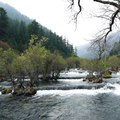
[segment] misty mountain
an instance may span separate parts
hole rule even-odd
[[[6,11],[8,18],[9,21],[7,23],[4,18],[1,23],[3,24],[4,22],[4,25],[8,25],[6,29],[3,29],[5,27],[2,27],[2,28],[5,34],[1,35],[1,40],[2,42],[0,44],[6,48],[7,48],[7,45],[16,50],[20,52],[22,52],[27,49],[29,44],[28,44],[32,34],[36,35],[40,38],[38,39],[42,39],[42,37],[46,37],[47,39],[47,40],[44,44],[43,42],[43,46],[51,52],[58,51],[62,56],[67,57],[72,56],[70,55],[74,53],[73,45],[69,44],[68,40],[64,39],[63,37],[58,35],[54,32],[53,32],[49,29],[43,26],[35,20],[32,20],[27,17],[23,15],[18,11],[12,7],[7,4],[1,3],[0,1],[0,7],[4,9]],[[3,16],[0,17],[3,18]]]
[[[0,2],[0,7],[4,8],[6,10],[7,14],[8,17],[13,20],[23,21],[27,24],[31,23],[32,21],[33,20],[28,17],[24,15],[17,10],[13,7],[7,4]],[[40,27],[43,27],[41,28],[45,31],[44,32],[48,33],[50,30],[44,26],[42,26],[39,22]]]
[[[120,41],[120,30],[118,30],[118,31],[112,34],[111,35],[108,40],[108,41],[110,45],[114,45],[114,43]]]
[[[77,54],[79,57],[86,58],[95,58],[96,56],[90,49],[90,43],[87,43],[87,44],[79,46],[77,46]],[[120,30],[116,32],[111,34],[108,38],[107,43],[109,45],[109,49],[108,52],[110,52],[114,46],[115,42],[116,42],[120,41]]]
[[[13,20],[23,21],[27,24],[29,24],[32,20],[26,16],[22,14],[14,8],[11,6],[7,4],[0,2],[0,7],[4,8],[6,10],[7,14],[7,16]]]
[[[0,2],[0,7],[4,8],[6,10],[7,14],[8,17],[13,20],[23,21],[27,24],[31,23],[32,21],[33,20],[21,13],[13,7],[7,4]],[[49,29],[44,26],[42,26],[39,22],[40,28],[41,26],[43,30],[44,28],[44,32],[47,32],[45,33],[49,32]]]
[[[90,52],[90,43],[88,43],[84,45],[77,46],[77,54],[79,57],[86,58],[94,58],[95,56],[92,52],[91,50]]]

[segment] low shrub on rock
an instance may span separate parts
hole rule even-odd
[[[1,92],[3,94],[7,94],[12,93],[12,88],[3,88]]]
[[[25,93],[23,93],[27,96],[35,95],[37,93],[37,89],[33,87],[28,87],[25,89]]]
[[[112,77],[111,74],[112,73],[106,72],[103,74],[103,78],[107,79]]]
[[[37,93],[37,89],[34,87],[30,87],[20,88],[19,86],[15,88],[12,94],[14,95],[21,96],[21,95],[30,96],[35,95]]]
[[[88,82],[98,83],[102,83],[102,81],[99,77],[98,75],[94,75],[90,76],[89,75],[85,78],[88,80],[90,81]]]

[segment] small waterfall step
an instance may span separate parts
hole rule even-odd
[[[51,86],[39,87],[38,90],[65,90],[78,89],[90,89],[88,90],[93,89],[98,89],[103,87],[107,84],[104,83],[102,84],[97,84],[83,85],[73,85],[75,86],[70,85],[58,86]]]

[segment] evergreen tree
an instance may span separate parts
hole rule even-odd
[[[29,37],[32,37],[30,36],[34,34],[35,35],[39,35],[39,24],[40,23],[36,22],[36,20],[34,20],[28,25],[28,29]]]
[[[18,35],[18,49],[21,51],[25,50],[26,47],[27,49],[28,42],[28,38],[29,40],[28,35],[28,33],[27,28],[24,22],[22,20],[19,24]]]
[[[8,24],[8,19],[6,11],[2,8],[0,8],[0,39],[5,39],[6,37]]]

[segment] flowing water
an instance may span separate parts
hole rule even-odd
[[[83,82],[82,79],[73,79],[61,80],[60,78],[59,82],[52,84],[54,83],[48,84],[42,84],[37,92],[37,94],[31,97],[16,97],[9,95],[0,95],[0,120],[120,120],[120,74],[113,74],[113,78],[104,81],[104,83],[100,84],[94,84],[86,82]],[[66,89],[64,88],[69,87]],[[95,87],[98,86],[100,87]]]

